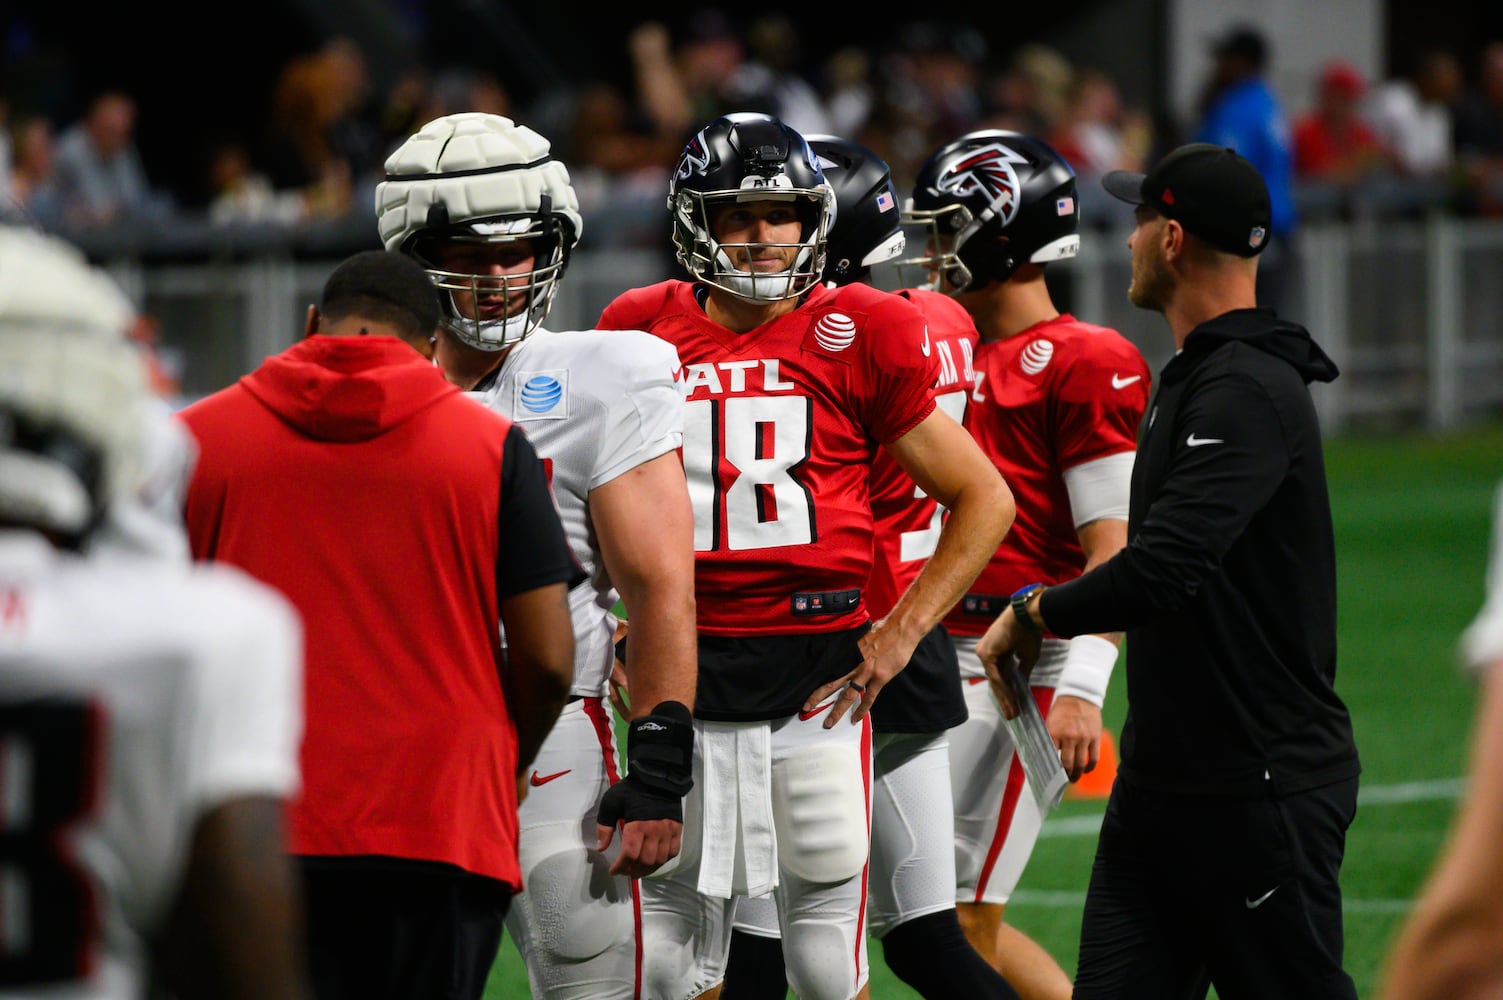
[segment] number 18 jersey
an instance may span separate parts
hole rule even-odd
[[[700,633],[730,636],[817,633],[851,628],[870,620],[861,596],[872,565],[873,525],[869,502],[869,479],[878,448],[905,435],[933,411],[934,361],[923,354],[924,317],[909,301],[864,285],[814,289],[797,309],[746,333],[737,334],[708,319],[692,282],[670,281],[626,292],[607,307],[597,325],[604,329],[643,329],[676,346],[684,369],[686,403],[682,453],[695,514],[696,590]]]

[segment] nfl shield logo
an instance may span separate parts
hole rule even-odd
[[[804,611],[808,609],[808,598],[802,595],[797,595],[794,599],[794,609],[797,611]]]
[[[1259,226],[1255,226],[1251,230],[1248,242],[1250,247],[1257,248],[1262,245],[1266,237],[1266,228]]]

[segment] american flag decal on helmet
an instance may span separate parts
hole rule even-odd
[[[1027,159],[1001,143],[991,143],[949,166],[939,177],[935,185],[939,192],[963,199],[979,193],[986,198],[990,207],[1000,218],[1003,226],[1010,224],[1020,205],[1020,184],[1013,164],[1027,164]]]
[[[880,212],[886,212],[892,210],[895,204],[895,200],[890,192],[884,191],[877,196],[875,204]]]

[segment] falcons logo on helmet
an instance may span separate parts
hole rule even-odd
[[[939,192],[963,200],[977,194],[985,198],[992,213],[1000,218],[1002,227],[1009,225],[1017,213],[1020,203],[1020,182],[1013,165],[1029,163],[1026,158],[1001,143],[992,143],[974,151],[952,164],[938,177],[935,186]]]
[[[700,131],[689,143],[685,148],[676,170],[677,179],[684,180],[696,174],[703,174],[709,166],[709,156],[704,139],[704,132]]]

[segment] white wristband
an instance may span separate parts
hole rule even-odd
[[[1099,708],[1103,705],[1112,672],[1118,657],[1118,648],[1114,643],[1097,635],[1086,634],[1071,638],[1054,696],[1067,695],[1083,699]]]

